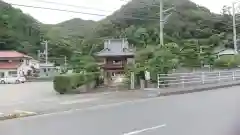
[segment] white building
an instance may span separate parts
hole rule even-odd
[[[41,77],[54,76],[60,73],[60,68],[55,66],[54,67],[54,63],[40,63],[39,66],[40,75]]]
[[[220,58],[220,56],[229,55],[235,55],[236,53],[234,49],[226,49],[224,50],[223,50],[219,52],[218,52],[217,56],[218,54],[218,58]]]
[[[34,59],[30,59],[30,65],[36,69],[40,69],[40,62],[39,61]]]
[[[32,67],[37,68],[38,64],[37,65],[37,61],[33,60],[33,58],[24,54],[14,51],[0,51],[0,77],[17,76],[27,75],[28,73],[32,71]]]

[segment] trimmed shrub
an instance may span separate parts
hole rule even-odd
[[[238,66],[239,64],[236,58],[233,56],[230,57],[230,56],[226,57],[219,57],[221,58],[215,61],[214,66],[216,68],[230,68],[228,69],[233,68],[239,67]]]
[[[80,73],[68,74],[56,76],[54,78],[54,88],[58,93],[63,94],[70,91],[75,89],[83,85],[88,84],[91,82],[95,81],[99,76],[99,73],[97,73],[91,72],[93,73],[88,73],[84,74]]]
[[[55,91],[56,91],[61,94],[67,93],[66,92],[71,90],[72,88],[71,76],[67,75],[58,75],[60,76],[55,76],[54,79],[54,87]]]

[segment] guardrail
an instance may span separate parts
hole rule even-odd
[[[176,87],[174,88],[180,87],[184,88],[190,86],[202,85],[207,84],[211,84],[225,82],[235,81],[240,80],[240,70],[236,70],[232,71],[226,71],[208,72],[199,72],[185,73],[181,73],[163,74],[158,74],[158,88],[167,87]]]

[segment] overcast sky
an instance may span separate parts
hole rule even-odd
[[[41,22],[48,24],[54,24],[67,20],[74,18],[81,18],[87,20],[98,20],[103,19],[105,15],[109,15],[113,12],[118,9],[124,4],[126,4],[126,2],[119,0],[4,0],[5,2],[24,5],[32,5],[40,7],[52,8],[59,9],[68,10],[87,13],[98,14],[99,15],[90,15],[78,13],[72,13],[56,11],[51,10],[47,10],[32,8],[27,7],[15,6],[23,10],[23,12],[29,14]],[[212,12],[219,13],[224,5],[230,5],[232,0],[191,0],[194,2],[198,4],[206,7],[210,9]],[[83,6],[81,7],[64,6],[64,4],[79,6]],[[61,3],[63,3],[63,5],[55,4],[54,3],[54,2]],[[93,9],[85,8],[83,7],[90,7]],[[51,3],[46,3],[46,2],[50,2]]]

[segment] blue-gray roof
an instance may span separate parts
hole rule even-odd
[[[134,51],[131,49],[129,49],[129,47],[128,42],[124,39],[111,39],[109,40],[105,40],[104,45],[104,49],[97,53],[96,52],[96,56],[132,56],[134,55]]]

